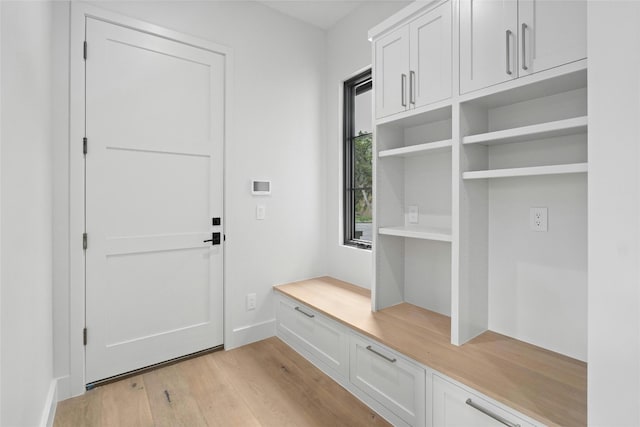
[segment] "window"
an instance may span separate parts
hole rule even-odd
[[[365,248],[371,248],[372,236],[372,205],[373,201],[372,188],[372,82],[370,69],[344,82],[344,106],[343,110],[344,146],[344,244]]]

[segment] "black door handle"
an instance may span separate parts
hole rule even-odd
[[[216,232],[212,233],[212,238],[207,240],[202,241],[204,242],[211,242],[212,245],[220,245],[221,241],[221,233],[219,232]]]

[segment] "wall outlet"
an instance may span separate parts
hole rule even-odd
[[[531,207],[530,210],[530,230],[538,232],[548,232],[548,209],[544,207]]]
[[[266,209],[265,205],[256,205],[256,219],[259,220],[264,220],[266,216]]]
[[[419,210],[417,205],[409,205],[408,208],[408,222],[412,224],[416,224],[420,221],[418,219],[419,217]]]
[[[256,308],[256,295],[255,293],[251,293],[246,295],[246,307],[247,311],[255,310]]]

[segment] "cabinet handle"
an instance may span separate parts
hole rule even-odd
[[[310,318],[314,318],[315,316],[314,314],[310,314],[304,311],[297,306],[296,308],[295,306],[295,310],[301,313]]]
[[[410,71],[409,80],[409,84],[410,90],[409,88],[410,99],[410,103],[415,105],[415,73],[414,71]]]
[[[406,101],[406,74],[402,73],[404,74],[401,74],[401,102],[402,106],[406,107],[407,106]]]
[[[512,422],[506,419],[490,410],[483,407],[473,402],[469,397],[465,403],[470,406],[479,411],[501,423],[509,427],[520,427],[520,425]]]
[[[511,30],[506,30],[506,72],[508,75],[512,75],[511,67],[510,50],[510,42],[511,34],[512,34]]]
[[[522,45],[522,66],[523,70],[528,70],[528,68],[526,64],[526,47],[525,34],[528,27],[526,23],[522,23],[521,29]]]
[[[390,362],[390,363],[394,363],[397,361],[396,358],[390,358],[387,356],[373,349],[370,345],[366,347],[366,349],[380,357]]]

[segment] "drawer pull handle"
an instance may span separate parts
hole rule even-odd
[[[490,410],[483,407],[473,402],[469,397],[465,403],[470,406],[479,411],[501,423],[509,427],[520,427],[520,425],[512,422],[506,419]]]
[[[511,75],[512,75],[511,67],[510,50],[511,50],[510,46],[511,30],[506,30],[505,34],[506,36],[506,74]]]
[[[398,360],[395,358],[390,358],[387,356],[373,349],[370,345],[366,347],[366,349],[391,363],[394,363]]]
[[[310,314],[304,311],[299,307],[295,307],[295,310],[301,313],[310,318],[314,318],[315,316],[314,314]]]

